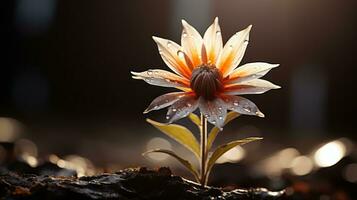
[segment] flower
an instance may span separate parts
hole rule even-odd
[[[217,17],[214,22],[207,30],[202,38],[198,31],[184,20],[182,20],[183,29],[181,39],[181,46],[174,42],[169,40],[153,36],[153,39],[157,45],[161,56],[166,65],[175,73],[159,69],[152,69],[142,72],[132,72],[133,78],[143,80],[149,84],[164,87],[172,87],[181,90],[180,92],[173,92],[162,95],[153,100],[144,113],[169,107],[166,117],[169,123],[185,117],[192,112],[199,108],[201,113],[206,117],[209,122],[219,128],[223,127],[225,118],[228,110],[248,115],[265,116],[254,103],[247,99],[236,95],[253,94],[260,94],[272,89],[278,89],[280,87],[260,78],[279,65],[260,62],[248,63],[237,68],[241,61],[248,44],[251,25],[245,29],[234,34],[223,47],[222,37],[220,28]]]

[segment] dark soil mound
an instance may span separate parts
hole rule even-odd
[[[275,192],[270,192],[263,188],[247,189],[249,190],[238,189],[230,191],[224,191],[218,188],[208,187],[204,188],[192,182],[177,176],[172,175],[169,168],[161,168],[157,170],[149,170],[144,167],[139,169],[126,169],[113,174],[103,174],[95,176],[81,177],[61,177],[49,176],[27,175],[21,175],[13,173],[8,173],[0,176],[0,195],[1,199],[49,199],[53,200],[58,199],[74,200],[111,199],[144,199],[167,200],[183,199],[184,200],[218,199],[223,200],[259,200],[286,199],[283,191]]]

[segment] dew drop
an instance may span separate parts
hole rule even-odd
[[[189,107],[191,107],[193,105],[190,103],[185,104]]]
[[[166,118],[167,120],[171,117],[167,115]]]
[[[172,43],[171,42],[167,42],[167,46],[169,49],[172,45]]]
[[[258,111],[255,113],[255,114],[260,117],[264,117],[265,116],[262,112]]]
[[[251,112],[251,110],[247,108],[245,108],[243,109],[247,112]]]
[[[178,52],[177,50],[177,54],[180,58],[184,58],[184,51],[183,53],[180,49]]]
[[[222,110],[222,107],[218,107],[219,110]]]
[[[151,71],[147,71],[148,76],[149,75],[152,75],[154,73]]]
[[[214,120],[212,120],[212,124],[216,124],[216,121]]]
[[[238,102],[235,101],[233,104],[234,106],[238,106],[239,105]]]
[[[171,82],[171,80],[169,79],[165,79],[166,82]]]
[[[223,116],[219,116],[219,119],[222,120],[223,118]]]
[[[182,35],[183,37],[187,37],[187,33],[185,32],[183,32]]]
[[[216,35],[219,35],[217,36],[221,35],[221,31],[216,31]]]
[[[178,110],[175,108],[173,108],[172,111],[175,112]]]

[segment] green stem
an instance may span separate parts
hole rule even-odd
[[[201,120],[200,129],[201,143],[200,147],[201,153],[201,160],[200,181],[202,187],[206,186],[206,168],[207,150],[207,120],[205,116],[201,113]]]

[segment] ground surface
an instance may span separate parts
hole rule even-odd
[[[0,195],[1,199],[57,199],[77,200],[82,199],[90,200],[95,199],[147,199],[166,200],[185,199],[190,200],[211,199],[234,200],[232,199],[243,200],[261,200],[286,199],[283,191],[277,192],[270,192],[263,188],[243,190],[239,189],[225,192],[217,188],[208,187],[203,188],[192,182],[177,176],[173,176],[169,168],[161,168],[157,170],[149,170],[145,168],[139,169],[126,169],[113,174],[105,174],[80,178],[72,177],[39,176],[37,175],[21,175],[13,173],[7,173],[0,176]]]

